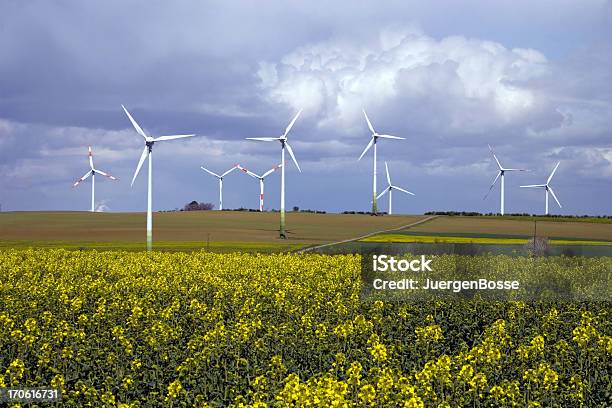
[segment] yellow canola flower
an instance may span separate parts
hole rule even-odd
[[[146,253],[113,251],[5,250],[0,251],[1,290],[0,341],[4,363],[0,362],[0,386],[56,386],[65,390],[63,401],[66,407],[89,406],[235,406],[375,406],[454,407],[479,402],[484,406],[525,406],[536,400],[546,406],[604,405],[602,389],[611,379],[607,365],[612,352],[608,305],[586,303],[492,302],[476,299],[456,301],[439,300],[414,304],[390,299],[372,301],[361,297],[361,257],[287,254]],[[546,257],[524,260],[520,257],[436,255],[436,265],[443,271],[485,271],[495,279],[509,272],[532,272],[545,266],[549,272],[567,278],[576,273],[607,273],[612,266],[608,258]]]
[[[358,394],[359,399],[365,404],[369,404],[373,402],[374,402],[376,396],[376,392],[375,388],[371,385],[369,384],[365,384],[367,385],[362,386]]]
[[[378,343],[371,347],[370,352],[376,362],[383,362],[387,360],[388,355],[386,346],[380,343]]]

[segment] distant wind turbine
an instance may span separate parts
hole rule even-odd
[[[300,115],[302,110],[300,110],[286,128],[284,134],[278,137],[264,137],[246,138],[246,139],[266,142],[279,141],[281,144],[281,163],[285,163],[285,148],[289,153],[298,170],[301,174],[301,170],[291,147],[288,142],[287,137],[289,132]],[[281,188],[280,211],[280,238],[286,239],[285,222],[285,166],[281,166]]]
[[[495,178],[488,191],[484,197],[483,200],[487,198],[493,187],[499,178],[501,177],[501,188],[500,211],[501,215],[504,215],[505,209],[505,196],[504,198],[505,190],[505,185],[504,180],[505,172],[518,171],[530,171],[525,169],[505,168],[503,167],[493,151],[492,146],[488,145],[490,151],[497,164],[499,170]]]
[[[404,140],[405,138],[401,137],[383,134],[379,134],[374,130],[373,126],[370,121],[365,110],[363,108],[363,112],[368,126],[371,133],[371,139],[360,156],[358,160],[362,160],[361,159],[369,149],[373,146],[373,190],[372,211],[373,215],[377,213],[377,144],[377,138],[391,139],[395,139]]]
[[[223,210],[223,178],[237,168],[237,166],[234,166],[222,174],[220,175],[209,170],[201,166],[201,169],[205,171],[215,177],[218,178],[219,182],[219,211]]]
[[[282,162],[281,164],[275,166],[266,172],[261,176],[245,168],[238,164],[236,167],[237,168],[248,175],[258,180],[259,180],[260,190],[259,211],[262,212],[264,208],[264,180],[267,176],[271,174],[283,166]]]
[[[95,177],[96,173],[106,177],[112,180],[118,180],[117,178],[109,174],[95,168],[93,162],[93,155],[91,146],[88,146],[88,153],[90,168],[90,170],[73,184],[73,188],[79,185],[79,184],[90,176],[92,177],[91,203],[91,212],[95,212]]]
[[[559,161],[552,171],[545,184],[533,185],[523,185],[519,187],[524,188],[545,188],[545,214],[548,215],[549,213],[549,198],[548,194],[550,193],[561,209],[563,207],[557,198],[550,184],[551,181],[556,171],[560,164]]]
[[[143,137],[145,145],[140,158],[131,183],[132,186],[144,162],[148,158],[148,182],[147,205],[147,250],[152,251],[152,150],[154,143],[161,141],[165,141],[190,137],[196,136],[194,134],[161,136],[155,138],[147,135],[123,105],[121,105],[126,114],[131,122],[137,133]]]
[[[387,163],[386,161],[385,164],[386,174],[388,185],[376,198],[381,198],[384,194],[389,193],[389,207],[388,214],[392,215],[392,194],[393,190],[398,190],[405,193],[415,196],[415,194],[397,186],[394,186],[391,181]]]

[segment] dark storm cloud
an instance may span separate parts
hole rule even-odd
[[[304,173],[289,168],[288,205],[333,210],[367,208],[371,181],[371,156],[355,161],[369,139],[360,109],[366,105],[374,123],[382,131],[408,137],[408,141],[381,144],[381,162],[388,159],[395,181],[418,193],[417,198],[395,199],[398,211],[420,212],[432,209],[496,210],[499,204],[495,194],[483,203],[482,197],[495,173],[486,144],[493,143],[505,164],[534,168],[533,175],[508,178],[508,209],[533,212],[541,208],[539,196],[514,188],[520,183],[544,178],[557,160],[563,160],[556,181],[565,212],[610,213],[609,200],[583,200],[591,186],[612,181],[612,57],[609,1],[487,2],[480,1],[427,3],[396,1],[375,4],[366,2],[192,2],[132,1],[82,2],[4,1],[0,6],[0,192],[5,209],[86,209],[88,188],[66,189],[86,168],[86,145],[93,144],[99,165],[123,178],[119,184],[100,183],[98,195],[112,211],[144,209],[144,177],[130,190],[129,183],[143,143],[119,107],[123,102],[143,127],[153,134],[196,132],[198,139],[157,146],[155,208],[176,208],[191,199],[216,201],[216,184],[198,170],[202,162],[220,171],[237,161],[261,171],[278,162],[278,145],[243,141],[244,136],[278,136],[298,108],[305,108],[290,137]],[[247,193],[256,188],[248,178],[234,174],[225,192],[230,206],[256,205]],[[278,191],[275,181],[267,184],[271,198]]]

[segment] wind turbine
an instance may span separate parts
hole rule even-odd
[[[545,214],[548,215],[549,213],[549,191],[561,209],[562,207],[556,196],[551,186],[550,187],[550,183],[556,171],[560,164],[559,161],[552,171],[545,184],[533,185],[523,185],[519,187],[524,188],[545,188]]]
[[[157,142],[185,138],[195,136],[194,134],[182,135],[174,135],[154,137],[148,136],[134,119],[125,107],[126,106],[121,105],[137,133],[143,137],[145,144],[131,183],[132,186],[145,160],[148,156],[148,182],[147,205],[147,250],[152,251],[152,151],[153,145]]]
[[[499,170],[492,184],[491,185],[489,190],[484,197],[483,200],[487,198],[493,187],[499,178],[501,177],[501,198],[500,211],[501,215],[504,215],[505,209],[505,196],[504,198],[505,190],[505,185],[504,180],[505,172],[518,171],[530,171],[525,169],[505,168],[503,167],[493,151],[492,146],[488,145],[490,151],[497,164]]]
[[[386,175],[387,179],[388,185],[376,198],[381,198],[384,194],[389,193],[389,207],[388,214],[391,215],[392,213],[392,194],[393,190],[398,190],[411,195],[415,196],[415,194],[397,186],[392,185],[388,168],[387,162],[385,162]]]
[[[222,174],[220,175],[209,170],[201,166],[201,169],[207,172],[213,176],[218,178],[219,182],[219,211],[223,210],[223,178],[234,170],[235,170],[237,166],[234,166]]]
[[[280,164],[275,166],[260,176],[249,170],[243,167],[238,164],[236,167],[243,172],[254,178],[259,180],[260,190],[259,211],[262,212],[264,207],[264,178],[271,174],[283,166],[283,163]]]
[[[281,144],[281,163],[285,163],[285,148],[289,153],[299,172],[301,173],[301,170],[295,157],[292,149],[287,140],[287,136],[302,111],[300,109],[293,119],[286,128],[284,134],[278,137],[264,137],[246,138],[246,139],[266,142],[279,141]],[[280,238],[286,239],[285,226],[285,166],[281,166],[281,187],[280,210]]]
[[[119,180],[113,176],[109,174],[94,168],[93,159],[93,155],[91,146],[88,146],[88,153],[90,168],[90,170],[86,173],[79,179],[73,184],[73,188],[75,187],[90,176],[92,177],[91,203],[91,212],[95,212],[95,177],[96,173],[106,177],[112,180]]]
[[[376,146],[378,138],[391,139],[396,139],[403,140],[406,138],[384,134],[379,134],[374,130],[373,126],[370,121],[365,110],[363,108],[363,112],[369,128],[372,133],[370,142],[369,142],[360,156],[358,160],[362,160],[361,159],[369,149],[373,146],[373,190],[372,211],[373,215],[377,213],[377,146]]]

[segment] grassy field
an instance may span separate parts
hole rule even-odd
[[[188,250],[206,248],[218,252],[234,250],[269,252],[296,249],[305,246],[343,240],[382,230],[397,228],[425,218],[424,216],[383,216],[295,213],[287,213],[288,240],[278,239],[278,213],[271,213],[206,211],[208,212],[171,212],[154,214],[154,248],[168,250]],[[117,249],[140,250],[144,248],[146,217],[144,213],[37,212],[0,212],[0,247],[39,247]]]
[[[518,217],[513,219],[476,217],[443,216],[409,229],[407,232],[411,234],[432,235],[444,234],[460,236],[481,236],[490,237],[527,238],[534,235],[534,226],[537,225],[537,235],[560,240],[589,240],[612,241],[612,224],[604,223],[571,222],[567,221],[555,221],[549,220],[538,222],[534,225],[534,221],[522,220]]]

